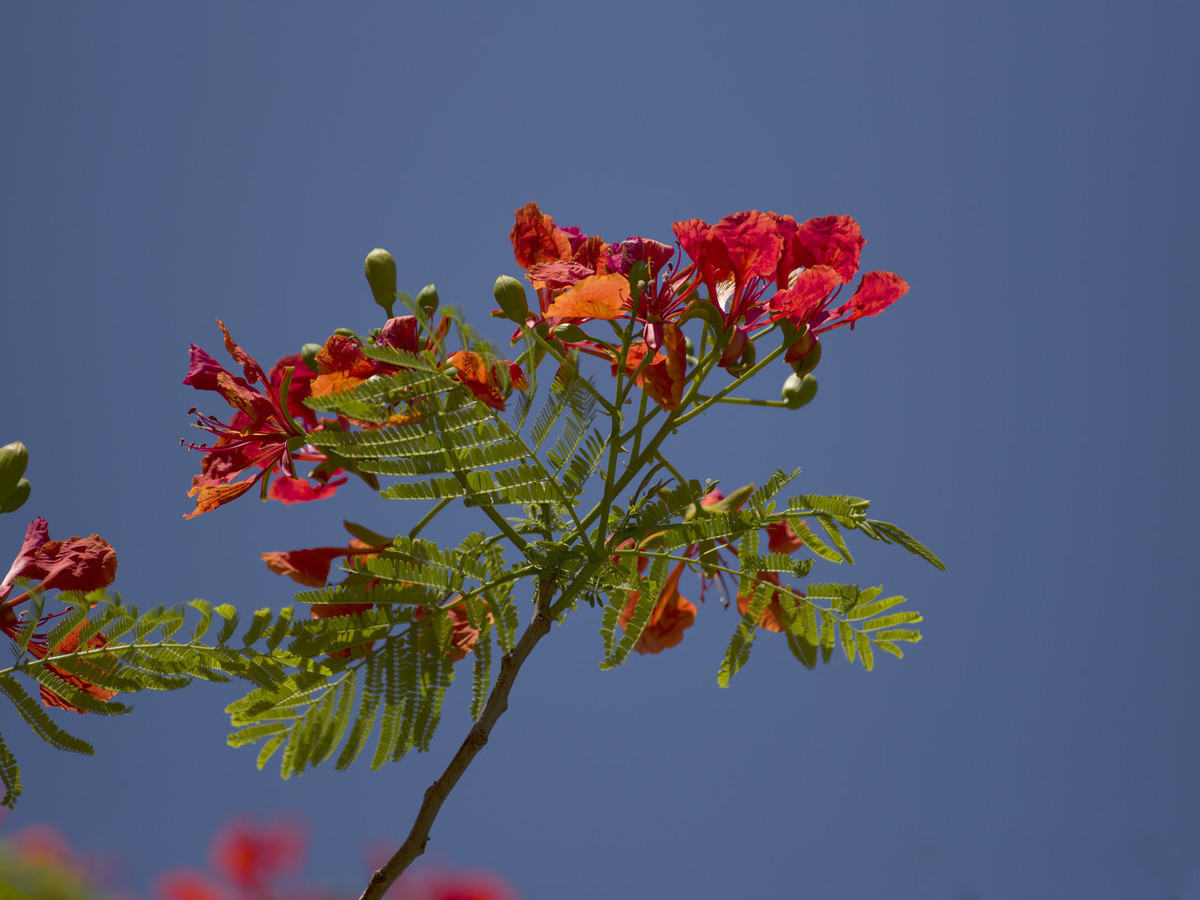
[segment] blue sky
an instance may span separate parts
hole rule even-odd
[[[250,609],[289,602],[289,586],[259,563],[261,551],[337,543],[343,516],[399,532],[410,513],[357,489],[303,508],[244,502],[185,523],[186,490],[200,457],[179,449],[198,395],[181,385],[192,341],[219,353],[218,316],[247,350],[270,361],[343,327],[376,324],[361,260],[376,245],[395,253],[402,288],[432,283],[502,339],[486,316],[496,275],[517,274],[507,237],[514,209],[533,199],[560,222],[616,241],[634,233],[669,240],[673,221],[755,208],[807,216],[851,213],[867,235],[863,266],[900,272],[913,291],[884,315],[826,340],[819,400],[796,416],[709,415],[675,453],[694,475],[737,485],[800,464],[805,491],[860,494],[934,548],[951,567],[943,574],[882,545],[858,546],[860,566],[839,576],[906,594],[925,615],[925,642],[868,674],[842,663],[810,674],[766,640],[727,691],[714,678],[733,620],[710,602],[678,649],[601,673],[597,616],[584,609],[537,649],[504,720],[433,830],[432,859],[503,870],[528,900],[623,896],[1200,897],[1193,646],[1197,625],[1194,335],[1197,220],[1195,9],[1181,3],[789,3],[691,4],[325,5],[7,4],[0,13],[3,325],[1,443],[20,438],[30,447],[34,495],[21,514],[0,519],[0,542],[15,554],[28,517],[46,515],[54,537],[101,532],[118,550],[122,595],[142,606],[204,598]],[[314,876],[361,889],[361,847],[404,832],[421,794],[468,727],[465,711],[451,711],[432,753],[379,771],[314,771],[287,783],[224,744],[229,691],[201,685],[182,694],[139,697],[131,718],[69,723],[98,746],[93,760],[53,752],[0,716],[24,769],[28,792],[3,828],[53,821],[84,851],[121,855],[134,886],[168,865],[201,863],[209,836],[231,813],[300,813],[312,823]]]

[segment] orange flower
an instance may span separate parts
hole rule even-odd
[[[366,557],[376,555],[388,547],[390,543],[372,544],[353,538],[346,547],[321,547],[287,551],[266,552],[260,556],[271,571],[287,576],[299,584],[310,587],[324,587],[328,581],[331,565],[334,560],[345,556],[352,565],[357,565]],[[340,616],[358,616],[374,607],[372,603],[317,603],[310,607],[310,618],[317,619],[334,618]],[[365,653],[371,649],[373,641],[352,647],[348,647],[332,652],[331,656],[344,658]]]
[[[693,625],[698,608],[679,593],[677,586],[685,564],[682,560],[675,567],[667,579],[653,611],[634,648],[640,654],[656,654],[681,642],[685,630]],[[640,592],[632,591],[618,621],[624,629],[637,608]]]
[[[53,663],[46,663],[45,668],[70,685],[102,702],[106,702],[116,695],[115,691],[99,687],[73,672],[68,672]],[[42,685],[40,693],[43,704],[48,707],[72,710],[81,714],[86,712]],[[82,622],[54,648],[53,655],[75,653],[79,646],[79,633],[82,626]],[[41,660],[52,653],[44,642],[31,640],[28,645],[29,653]],[[91,637],[87,643],[87,648],[96,649],[104,647],[108,640],[102,632]],[[88,659],[86,665],[100,672],[109,671],[115,662],[106,663]]]
[[[798,601],[793,597],[783,594],[779,591],[774,591],[770,602],[760,618],[758,626],[776,633],[784,631],[786,627],[783,609],[781,602],[789,602],[798,608]],[[758,572],[756,579],[757,583],[768,583],[779,586],[780,582],[777,573],[770,573]],[[739,612],[745,615],[749,607],[752,595],[739,593],[737,597],[737,605]]]
[[[447,357],[447,362],[457,370],[455,378],[468,389],[479,401],[492,408],[502,412],[505,408],[505,394],[502,381],[501,366],[507,367],[508,378],[513,387],[524,391],[528,386],[528,382],[519,366],[509,361],[501,361],[494,363],[489,367],[483,357],[471,351],[459,351]]]
[[[471,626],[467,613],[465,600],[461,600],[445,610],[451,617],[451,639],[448,657],[451,662],[457,662],[471,652],[479,637],[479,631]],[[424,606],[419,606],[414,614],[414,621],[420,621],[434,614]]]

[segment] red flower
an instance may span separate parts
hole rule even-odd
[[[118,563],[113,548],[95,533],[87,538],[72,537],[62,541],[49,540],[48,522],[38,516],[28,525],[22,548],[0,586],[0,632],[15,640],[25,624],[16,608],[31,597],[31,591],[6,600],[17,577],[41,582],[34,590],[42,592],[54,589],[86,592],[103,588],[113,584]],[[29,653],[40,660],[49,655],[72,654],[78,649],[81,624],[51,649],[44,639],[44,634],[35,632],[27,647]],[[116,695],[114,691],[98,687],[77,674],[70,673],[48,662],[44,667],[69,684],[101,701],[106,701]],[[47,688],[41,687],[41,697],[45,705],[84,712]],[[107,641],[102,632],[88,639],[88,648],[102,648]],[[92,660],[86,664],[102,672],[109,671],[110,662]],[[38,621],[38,627],[50,622],[58,614],[50,614]]]
[[[297,479],[295,461],[327,462],[325,455],[302,445],[306,431],[294,420],[298,419],[311,429],[319,426],[314,413],[301,401],[311,393],[313,375],[297,356],[282,358],[268,377],[259,364],[235,343],[219,320],[228,353],[243,367],[244,378],[232,375],[197,345],[190,346],[191,365],[184,383],[201,390],[217,391],[236,411],[228,424],[196,412],[198,426],[218,436],[214,445],[185,444],[205,453],[201,474],[194,477],[189,496],[197,496],[196,509],[184,518],[191,518],[236,499],[279,468],[290,479]],[[319,484],[303,492],[287,480],[272,486],[267,495],[285,502],[306,501],[331,496],[346,479],[329,480],[337,471],[316,476]],[[234,480],[248,470],[256,470],[254,476],[241,481]],[[286,398],[281,397],[283,382],[291,375]],[[261,390],[251,386],[261,382]]]
[[[114,549],[96,533],[86,538],[72,537],[64,541],[53,541],[48,538],[48,521],[38,516],[28,526],[21,550],[0,585],[0,601],[7,597],[16,578],[23,578],[40,581],[42,591],[54,589],[86,592],[109,586],[113,583],[118,563]],[[2,605],[8,607],[20,604],[27,594]]]
[[[288,576],[301,585],[312,587],[324,587],[328,580],[333,560],[344,557],[348,559],[351,565],[357,566],[364,558],[375,555],[388,547],[390,543],[372,544],[353,538],[347,547],[321,547],[282,552],[264,552],[261,557],[271,571]],[[334,618],[340,616],[357,616],[373,608],[373,603],[318,603],[311,606],[310,617],[314,619]],[[353,648],[347,647],[329,654],[335,657],[350,657],[356,651],[361,654],[371,649],[373,642],[367,642]]]
[[[454,378],[470,390],[479,401],[492,408],[501,411],[505,410],[505,398],[504,379],[506,375],[511,386],[524,391],[529,385],[520,367],[509,361],[495,362],[489,367],[482,356],[471,351],[459,351],[447,357],[447,362],[458,370]]]
[[[772,593],[772,599],[761,615],[758,626],[773,632],[782,632],[786,628],[782,602],[788,602],[795,606],[799,606],[795,598],[777,590]],[[767,583],[779,586],[780,582],[778,574],[770,572],[758,572],[756,579],[757,583]],[[738,593],[737,598],[737,608],[744,616],[748,609],[753,595]]]
[[[510,885],[495,873],[446,870],[403,875],[387,896],[393,900],[518,900],[518,896]]]
[[[565,230],[556,227],[551,217],[542,214],[537,204],[531,202],[515,212],[516,222],[510,234],[516,261],[527,272],[539,263],[570,259],[572,251],[570,236]]]
[[[451,638],[450,647],[447,654],[450,661],[456,662],[465,657],[473,648],[479,637],[479,631],[471,625],[467,613],[465,601],[461,600],[445,609],[451,619]],[[423,606],[418,606],[413,619],[419,621],[433,614],[430,610]]]
[[[711,303],[718,303],[718,284],[732,279],[733,290],[726,306],[721,307],[726,326],[739,322],[762,291],[761,280],[775,277],[783,243],[772,215],[751,210],[730,214],[711,227],[700,218],[675,223],[673,228],[683,250],[693,261],[693,265],[681,271],[678,277],[680,281],[697,281],[707,286]]]
[[[270,569],[277,574],[287,575],[299,584],[310,587],[323,587],[327,582],[333,560],[344,557],[355,563],[367,556],[375,555],[390,545],[373,545],[353,538],[347,547],[321,547],[282,552],[265,552],[260,556]]]
[[[312,383],[312,396],[319,397],[353,388],[375,375],[399,372],[399,367],[374,360],[363,354],[359,341],[354,337],[335,334],[329,338],[315,356],[318,372]],[[390,318],[374,339],[375,346],[388,347],[416,354],[439,349],[452,323],[448,316],[443,316],[438,325],[428,336],[422,336],[422,325],[414,315]]]
[[[656,353],[650,363],[643,367],[637,377],[636,383],[646,391],[663,408],[669,410],[680,409],[683,385],[686,374],[686,356],[684,336],[679,326],[673,323],[667,323],[662,326],[661,350]],[[627,375],[632,375],[638,368],[645,356],[650,351],[647,342],[635,342],[628,348],[625,367]],[[612,365],[614,376],[617,366],[615,359]]]
[[[74,672],[68,672],[53,663],[45,663],[45,668],[70,685],[102,702],[106,702],[116,695],[115,691],[99,687]],[[28,650],[35,658],[44,659],[47,655],[72,654],[78,650],[81,624],[59,642],[51,651],[45,642],[34,639],[29,642]],[[48,707],[72,710],[81,714],[86,712],[44,686],[39,690],[43,704]],[[86,665],[102,672],[110,671],[115,662],[89,658]],[[87,648],[98,649],[106,645],[107,639],[102,631],[88,639]]]
[[[873,271],[864,274],[857,289],[849,301],[833,310],[827,309],[840,290],[839,274],[830,267],[821,265],[801,271],[790,287],[775,294],[769,302],[772,319],[784,319],[798,327],[807,326],[811,335],[815,336],[846,324],[853,325],[859,318],[877,315],[909,290],[909,286],[903,279],[891,272]]]
[[[785,288],[791,273],[797,269],[824,266],[832,268],[843,283],[848,283],[858,270],[860,254],[865,242],[858,224],[851,216],[833,215],[812,218],[798,225],[792,216],[770,214],[775,221],[780,234],[785,243],[776,273],[778,284],[781,289]]]
[[[307,840],[303,829],[293,823],[278,820],[274,825],[262,828],[247,822],[236,822],[225,826],[215,839],[211,851],[211,863],[235,886],[243,890],[265,890],[278,875],[300,866],[303,861]]]
[[[157,879],[155,887],[158,900],[234,900],[233,894],[220,885],[216,884],[203,874],[188,870],[176,870],[164,874]]]
[[[675,567],[665,582],[653,611],[634,648],[640,654],[656,654],[681,642],[685,630],[693,625],[698,608],[679,593],[678,582],[686,563],[681,561]],[[640,592],[632,591],[618,621],[624,629],[637,608]]]
[[[785,519],[777,523],[766,525],[764,530],[768,533],[768,552],[790,555],[804,545],[803,541],[795,532],[788,521]]]

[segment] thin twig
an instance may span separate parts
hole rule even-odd
[[[488,741],[493,727],[507,708],[509,695],[518,672],[535,645],[549,633],[552,622],[550,602],[556,587],[556,578],[552,573],[539,581],[534,615],[516,645],[502,658],[499,671],[481,715],[440,777],[426,790],[419,812],[405,841],[385,865],[374,873],[360,900],[382,900],[386,892],[414,860],[424,852],[432,826],[444,802],[474,758]]]

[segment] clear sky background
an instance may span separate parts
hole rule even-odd
[[[346,326],[365,330],[378,321],[361,269],[370,248],[389,247],[408,291],[432,282],[501,340],[507,333],[486,317],[496,275],[518,274],[507,237],[514,209],[534,199],[559,222],[617,241],[634,233],[669,241],[672,221],[755,208],[808,216],[851,213],[868,236],[862,265],[901,273],[913,290],[884,315],[827,337],[818,400],[798,415],[710,413],[675,450],[679,462],[728,486],[762,480],[775,466],[804,466],[803,491],[858,494],[934,548],[951,567],[943,574],[896,549],[861,541],[857,570],[824,573],[906,594],[926,616],[924,642],[869,674],[843,663],[807,673],[767,634],[729,690],[714,681],[734,616],[710,600],[680,647],[603,674],[597,612],[582,610],[540,646],[520,678],[509,712],[434,827],[430,860],[502,870],[528,900],[660,897],[1200,897],[1195,641],[1197,637],[1196,333],[1198,228],[1196,7],[1181,2],[615,3],[599,4],[5,4],[0,11],[0,276],[0,438],[28,444],[33,497],[20,514],[0,519],[0,545],[15,556],[28,518],[47,516],[53,538],[98,531],[118,549],[122,595],[142,606],[204,598],[249,609],[289,603],[290,583],[266,571],[260,552],[342,542],[341,517],[393,532],[409,528],[411,513],[352,484],[329,502],[291,507],[245,500],[188,522],[186,490],[201,458],[178,448],[200,395],[181,385],[191,341],[221,356],[217,317],[264,363]],[[1,710],[0,723],[24,766],[27,793],[2,828],[52,821],[83,851],[120,856],[135,887],[166,866],[202,863],[210,834],[233,813],[306,816],[315,842],[309,872],[355,892],[363,886],[362,847],[403,836],[422,793],[467,730],[466,685],[457,687],[433,752],[378,771],[317,769],[287,783],[225,744],[229,690],[202,685],[175,695],[141,696],[123,721],[75,717],[68,723],[98,746],[93,760],[51,751]],[[465,514],[440,533],[481,524]]]

